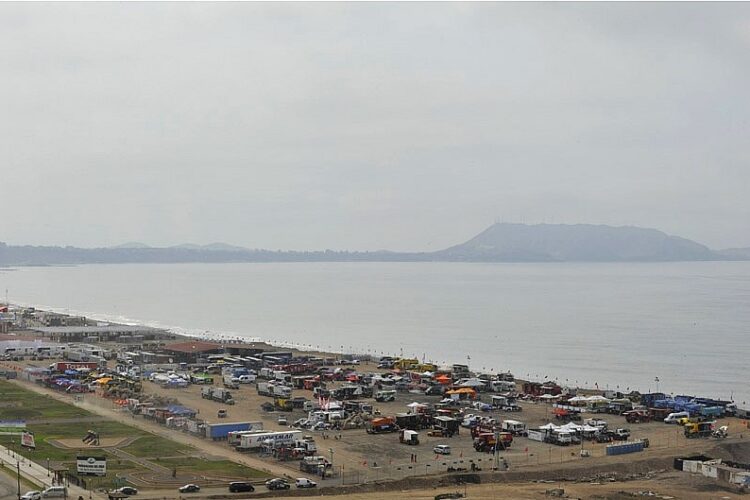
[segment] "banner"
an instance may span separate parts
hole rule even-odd
[[[21,436],[21,446],[27,448],[32,449],[36,449],[35,443],[34,434],[28,431],[24,431]]]
[[[106,475],[106,457],[102,456],[97,457],[93,456],[77,456],[76,458],[77,474],[83,474],[103,476]]]
[[[26,428],[26,422],[22,420],[15,420],[11,421],[9,420],[7,421],[0,421],[0,435],[21,435]]]

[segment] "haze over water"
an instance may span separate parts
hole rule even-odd
[[[82,314],[99,319],[133,322],[172,328],[181,333],[239,336],[326,350],[376,354],[404,354],[443,363],[468,363],[475,369],[511,370],[517,377],[543,380],[545,376],[564,384],[654,391],[657,376],[662,391],[736,399],[739,404],[750,400],[745,374],[748,360],[747,336],[750,323],[750,262],[694,262],[598,264],[580,263],[522,264],[396,263],[139,264],[97,265],[0,270],[0,287],[9,289],[10,302]]]

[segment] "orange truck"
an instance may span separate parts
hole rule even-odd
[[[481,432],[474,440],[474,447],[476,451],[485,452],[491,452],[496,448],[499,450],[503,450],[508,448],[512,445],[513,438],[512,434],[508,432],[502,432],[498,433],[499,442],[496,447],[496,436],[494,432]]]
[[[369,426],[367,428],[367,433],[372,434],[385,433],[392,432],[396,432],[398,429],[395,418],[390,416],[380,417],[372,419]]]

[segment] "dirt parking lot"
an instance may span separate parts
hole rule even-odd
[[[363,428],[338,431],[304,431],[314,436],[320,453],[333,459],[336,470],[343,472],[345,484],[368,480],[397,479],[407,476],[444,471],[449,467],[470,468],[472,462],[478,467],[485,470],[494,466],[493,455],[475,451],[469,430],[462,428],[459,434],[451,438],[431,437],[424,431],[420,432],[420,444],[416,446],[400,445],[397,433],[370,435]],[[216,415],[219,408],[225,408],[230,412],[227,421],[262,421],[265,429],[287,429],[276,422],[281,414],[291,423],[300,418],[307,417],[307,413],[301,410],[290,412],[266,412],[259,409],[263,402],[273,402],[272,398],[258,395],[254,384],[241,385],[241,389],[232,391],[236,401],[233,407],[200,398],[201,386],[191,386],[185,389],[164,389],[153,383],[145,382],[144,391],[178,399],[182,404],[200,411],[199,416],[210,422],[218,422]],[[563,447],[536,442],[524,437],[516,437],[508,450],[503,451],[501,455],[511,468],[554,466],[562,463],[594,461],[606,456],[606,444],[586,441],[581,445]],[[662,452],[684,453],[704,450],[714,440],[689,440],[682,436],[682,427],[656,422],[628,425],[624,417],[612,415],[585,415],[606,419],[609,428],[627,427],[632,431],[631,440],[648,438],[651,447],[642,454],[652,455]],[[491,412],[465,411],[501,420],[508,418],[525,422],[530,427],[535,427],[551,421],[560,424],[554,419],[551,405],[544,403],[522,402],[523,412]],[[407,404],[414,402],[433,403],[440,401],[440,397],[398,392],[395,402],[379,403],[369,400],[382,415],[392,415],[408,411]],[[742,420],[724,419],[721,423],[730,426],[730,434],[736,438],[747,429]],[[453,452],[448,456],[436,455],[432,448],[438,444],[449,444]],[[293,396],[312,398],[312,391],[295,390]],[[362,372],[376,371],[374,365],[364,365],[357,368]],[[298,470],[297,462],[280,463],[288,467],[290,472]],[[581,457],[581,447],[589,452],[589,457]]]

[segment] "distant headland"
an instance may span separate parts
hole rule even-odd
[[[466,242],[441,250],[431,252],[349,251],[279,251],[246,248],[220,243],[205,245],[186,244],[168,247],[153,247],[140,243],[131,243],[105,248],[87,248],[47,246],[17,246],[0,243],[0,266],[29,266],[107,263],[220,263],[243,262],[527,262],[658,262],[683,261],[750,260],[750,248],[714,250],[692,240],[670,235],[658,230],[629,226],[541,224],[496,223]]]

